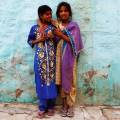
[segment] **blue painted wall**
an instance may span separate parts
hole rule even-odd
[[[82,38],[84,42],[85,48],[81,55],[78,65],[78,102],[81,104],[93,104],[98,105],[96,104],[120,105],[120,83],[119,79],[120,63],[119,64],[120,58],[120,49],[119,45],[120,41],[119,42],[120,36],[120,27],[119,23],[120,19],[120,0],[113,1],[115,0],[64,0],[71,4],[73,11],[73,20],[77,21],[80,26],[81,30]],[[0,2],[0,63],[0,102],[29,102],[36,103],[37,98],[35,92],[34,76],[33,67],[33,61],[34,51],[28,46],[27,41],[27,36],[29,32],[31,26],[36,22],[37,16],[37,10],[38,6],[43,4],[47,4],[51,6],[53,10],[53,16],[55,19],[55,13],[57,4],[62,0],[54,0],[54,2],[50,0],[45,1],[43,0],[21,0],[23,1],[17,0],[5,0]]]

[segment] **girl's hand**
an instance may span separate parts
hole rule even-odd
[[[59,29],[55,29],[54,32],[55,35],[64,40],[68,42],[70,41],[68,36],[64,35]]]
[[[50,29],[47,34],[47,37],[50,38],[54,38],[54,35],[52,31]]]
[[[42,33],[41,34],[39,39],[38,37],[38,41],[41,42],[45,41],[47,38],[46,34],[44,32]]]
[[[62,37],[60,36],[62,35],[64,34],[58,29],[55,29],[54,32],[54,34],[58,36],[58,37]]]
[[[32,44],[34,44],[45,41],[47,39],[47,35],[46,37],[45,33],[41,33],[40,37],[39,37],[35,40],[32,41]]]

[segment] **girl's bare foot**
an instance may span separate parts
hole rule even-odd
[[[73,107],[69,107],[67,112],[67,116],[70,117],[74,117],[74,114]]]
[[[48,109],[47,115],[49,116],[53,116],[54,114],[54,109]]]
[[[40,119],[44,118],[45,116],[45,111],[40,111],[38,112],[36,117]]]

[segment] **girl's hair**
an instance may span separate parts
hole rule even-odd
[[[52,9],[47,5],[41,5],[43,6],[39,6],[38,11],[38,15],[40,19],[42,15],[48,11],[51,11],[52,13]]]
[[[62,2],[58,4],[56,14],[57,18],[61,18],[60,17],[59,13],[62,6],[65,6],[69,12],[70,17],[72,18],[72,12],[70,4],[66,2]]]

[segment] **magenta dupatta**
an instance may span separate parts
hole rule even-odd
[[[69,36],[70,40],[70,43],[69,43],[65,41],[64,41],[63,45],[62,60],[62,77],[61,75],[62,79],[62,87],[65,92],[69,93],[71,89],[72,85],[73,75],[73,67],[75,58],[78,56],[81,50],[82,48],[83,50],[83,45],[80,33],[79,25],[78,27],[77,23],[73,22],[70,22],[66,28],[65,33]]]

